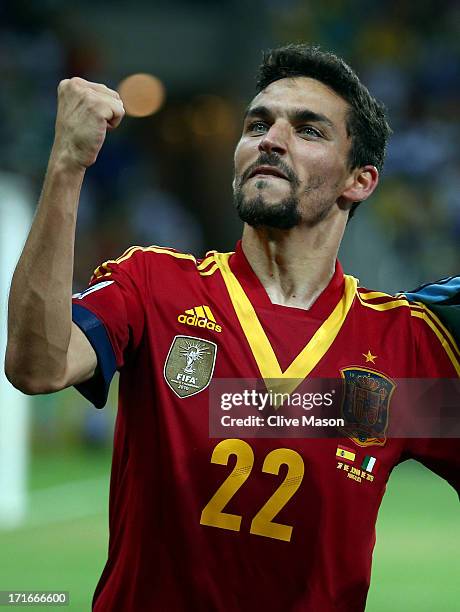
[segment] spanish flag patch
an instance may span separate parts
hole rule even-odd
[[[340,444],[337,448],[336,452],[336,456],[346,460],[352,462],[354,461],[356,456],[355,452],[351,449],[345,446],[341,445]]]

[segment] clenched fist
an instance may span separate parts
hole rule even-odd
[[[94,163],[105,139],[107,129],[113,129],[118,127],[125,113],[122,101],[118,93],[101,84],[93,83],[78,77],[62,80],[58,87],[58,105],[55,129],[55,139],[53,147],[53,155],[66,164],[80,168],[86,168]]]

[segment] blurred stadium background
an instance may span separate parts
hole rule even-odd
[[[287,42],[309,41],[344,56],[375,95],[386,103],[394,132],[381,185],[368,203],[361,206],[348,229],[341,256],[345,269],[359,277],[363,285],[389,291],[412,288],[421,282],[460,272],[460,203],[459,124],[459,41],[460,5],[452,0],[399,1],[329,0],[319,3],[294,0],[220,0],[177,0],[129,3],[75,0],[72,4],[58,0],[22,1],[0,3],[0,190],[4,211],[17,207],[27,224],[26,205],[32,211],[38,197],[53,136],[57,82],[76,75],[114,87],[129,74],[140,72],[155,74],[164,84],[167,99],[158,113],[142,119],[126,118],[120,129],[109,135],[96,165],[89,170],[84,186],[79,217],[74,290],[82,290],[98,262],[119,256],[131,244],[162,244],[201,254],[209,248],[231,250],[241,230],[231,200],[232,152],[239,135],[242,111],[254,92],[253,74],[263,49]],[[70,590],[71,610],[87,610],[105,560],[107,544],[107,505],[111,442],[116,405],[116,388],[113,384],[108,408],[96,412],[74,390],[31,399],[17,411],[28,412],[26,458],[27,495],[24,517],[14,525],[0,527],[0,589]],[[368,611],[451,612],[460,608],[460,533],[457,496],[448,485],[413,461],[396,468],[380,511]],[[0,380],[0,424],[9,422],[19,396],[7,388],[2,372]],[[0,437],[0,482],[6,483],[15,469],[1,453]],[[1,296],[1,326],[5,328],[5,296]]]

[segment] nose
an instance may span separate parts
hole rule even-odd
[[[277,153],[281,155],[285,154],[287,150],[287,127],[275,122],[271,126],[260,141],[258,148],[260,152],[273,153]]]

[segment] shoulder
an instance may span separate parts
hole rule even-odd
[[[414,349],[420,358],[425,362],[432,361],[432,367],[428,368],[431,373],[438,370],[446,359],[454,369],[454,374],[460,375],[460,352],[453,336],[440,319],[424,302],[414,300],[412,295],[403,293],[391,294],[362,287],[357,288],[358,307],[373,317],[386,322],[385,326],[394,330],[394,325],[403,339],[412,338]],[[447,371],[444,367],[443,371]]]
[[[409,332],[414,337],[417,342],[420,335],[430,330],[438,337],[444,336],[447,332],[442,324],[436,316],[428,309],[426,305],[420,302],[411,300],[404,293],[391,294],[376,290],[363,287],[357,287],[356,293],[358,300],[358,306],[363,312],[380,320],[385,321],[392,326],[396,324],[402,330],[403,328]]]
[[[402,321],[406,321],[417,335],[425,329],[430,329],[435,335],[444,337],[448,335],[448,331],[439,319],[424,303],[411,299],[404,293],[391,294],[363,287],[357,287],[357,296],[359,304],[362,308],[367,309],[378,315],[383,315],[384,313],[392,319],[399,319]]]
[[[404,294],[399,294],[393,295],[381,291],[358,286],[356,293],[359,305],[363,308],[376,313],[386,313],[392,316],[398,316],[409,317],[413,315],[413,309],[417,309],[420,307],[409,301]]]
[[[454,369],[453,375],[460,376],[460,351],[458,347],[456,339],[448,328],[435,312],[423,302],[409,300],[413,320],[413,325],[418,334],[418,347],[426,356],[429,352],[438,367],[440,362],[439,351],[443,357],[447,356],[448,360]]]
[[[118,259],[107,260],[95,269],[92,280],[104,278],[118,272],[125,273],[131,276],[141,276],[146,277],[152,274],[164,274],[168,275],[181,273],[190,274],[195,274],[199,276],[207,276],[212,274],[218,269],[217,258],[220,254],[216,251],[208,251],[204,257],[197,257],[190,253],[181,252],[171,247],[152,245],[150,246],[130,246]]]

